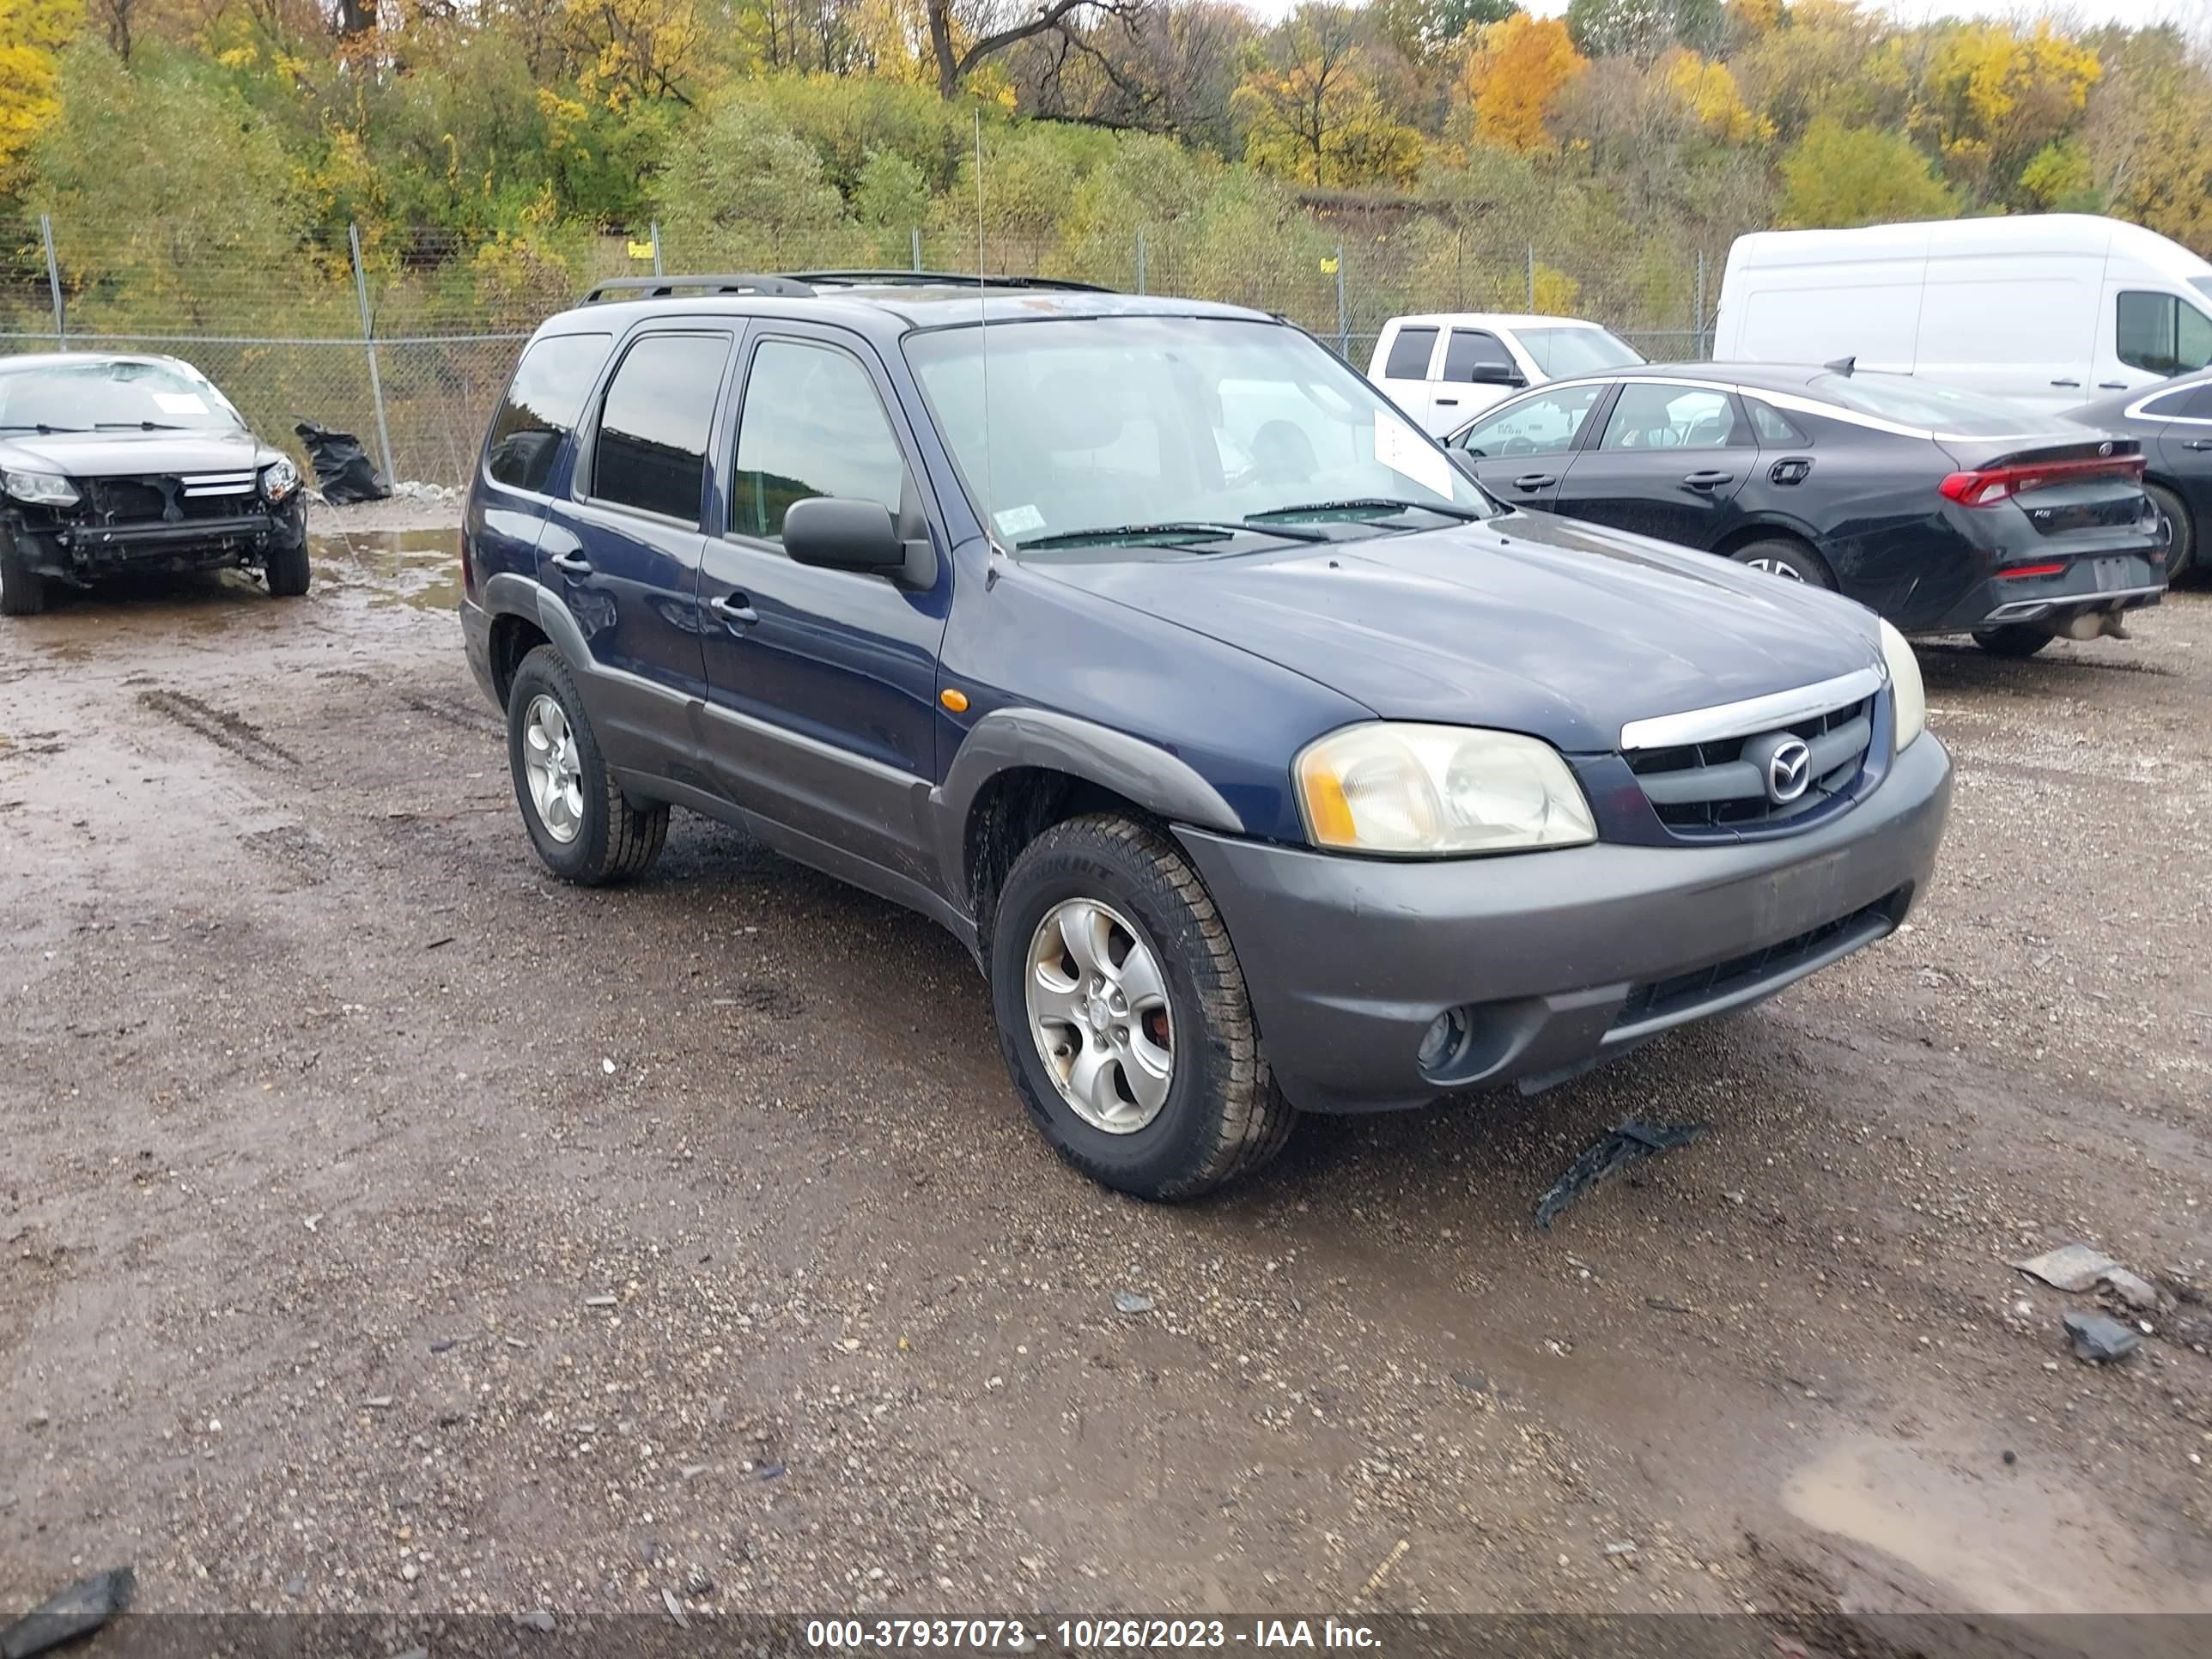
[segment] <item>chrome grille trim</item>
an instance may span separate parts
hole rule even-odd
[[[1818,684],[1742,701],[1627,722],[1620,730],[1620,748],[1625,752],[1686,746],[1751,736],[1827,714],[1873,696],[1887,680],[1884,669],[1871,665]]]

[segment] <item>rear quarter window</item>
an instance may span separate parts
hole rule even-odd
[[[1392,343],[1383,372],[1385,378],[1404,380],[1425,380],[1439,330],[1432,326],[1401,329]]]
[[[1852,375],[1829,373],[1814,376],[1807,385],[1810,396],[1845,410],[1917,429],[1962,436],[1996,436],[2033,432],[2051,425],[2051,419],[2018,405],[1901,375],[1863,374]]]
[[[487,444],[486,467],[494,480],[510,488],[543,493],[564,439],[574,429],[592,387],[612,346],[612,336],[602,333],[543,336],[527,349],[492,425]]]

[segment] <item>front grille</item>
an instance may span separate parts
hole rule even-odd
[[[1631,752],[1626,758],[1659,820],[1677,836],[1690,839],[1728,837],[1746,830],[1778,827],[1808,817],[1854,787],[1861,776],[1872,733],[1875,699],[1869,696],[1766,732],[1703,743]],[[1763,770],[1745,751],[1782,732],[1803,739],[1811,752],[1808,785],[1797,799],[1779,804],[1770,799]]]
[[[90,481],[88,501],[98,523],[114,526],[172,523],[234,517],[258,509],[257,476],[252,471],[132,478],[106,478]]]
[[[1685,1013],[1742,992],[1757,989],[1763,982],[1784,982],[1822,951],[1860,934],[1860,944],[1886,934],[1894,924],[1902,890],[1868,906],[1791,938],[1708,968],[1633,987],[1613,1024],[1615,1030]]]

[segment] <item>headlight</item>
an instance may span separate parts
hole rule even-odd
[[[1885,620],[1880,623],[1881,646],[1892,687],[1894,730],[1894,750],[1900,752],[1924,732],[1926,722],[1926,702],[1922,676],[1911,645],[1891,623]]]
[[[59,506],[75,505],[80,499],[78,491],[68,479],[60,476],[39,472],[7,470],[0,472],[0,486],[9,496],[26,503]]]
[[[273,504],[281,502],[289,498],[301,485],[301,475],[295,465],[288,458],[280,458],[260,472],[261,489],[264,499]]]
[[[1583,844],[1595,840],[1595,823],[1586,799],[1559,753],[1541,741],[1521,735],[1450,726],[1380,723],[1348,727],[1317,740],[1298,756],[1294,773],[1310,836],[1318,847],[1379,854],[1439,856]]]

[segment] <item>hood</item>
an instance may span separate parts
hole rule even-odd
[[[1874,614],[1840,597],[1647,538],[1540,514],[1512,514],[1490,522],[1253,556],[1030,566],[1039,573],[1219,640],[1338,690],[1385,718],[1486,726],[1536,735],[1568,751],[1611,751],[1626,722],[1790,690],[1883,662]]]
[[[268,464],[277,457],[246,432],[196,432],[126,430],[89,433],[9,433],[0,435],[0,464],[16,469],[59,473],[75,478],[113,477],[240,471]]]

